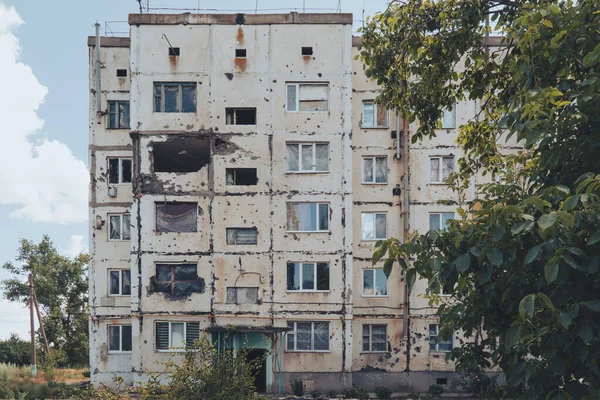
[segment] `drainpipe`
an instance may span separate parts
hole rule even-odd
[[[100,24],[96,21],[95,28],[96,35],[95,40],[95,75],[96,83],[95,87],[96,91],[95,93],[96,97],[96,110],[97,118],[100,118],[102,114],[101,103],[101,79],[100,72],[101,68],[100,55]]]
[[[403,115],[402,122],[402,137],[404,154],[402,158],[404,173],[402,181],[403,181],[403,200],[404,210],[402,214],[404,215],[403,222],[404,226],[403,233],[403,242],[405,241],[408,235],[410,226],[409,221],[410,212],[409,181],[409,151],[408,147],[409,143],[409,127],[407,115]],[[404,336],[406,343],[406,358],[407,362],[406,367],[406,371],[410,371],[410,295],[408,286],[408,282],[405,282],[404,289],[404,304],[403,308],[404,318]]]

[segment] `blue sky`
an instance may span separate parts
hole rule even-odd
[[[63,254],[72,256],[81,251],[87,251],[88,233],[87,207],[88,157],[88,61],[87,36],[94,34],[94,24],[97,20],[102,26],[102,35],[106,21],[126,21],[129,13],[140,12],[137,0],[55,0],[51,1],[29,0],[0,0],[0,138],[4,144],[0,149],[0,238],[0,264],[14,260],[20,237],[39,242],[43,234],[48,234]],[[335,12],[340,1],[342,12],[354,13],[355,29],[361,24],[363,6],[367,16],[386,8],[387,0],[252,0],[149,0],[151,7],[201,8],[200,12],[214,12],[218,10],[229,12],[252,12],[258,4],[258,12],[273,12],[302,11],[303,4],[308,12]],[[28,312],[17,304],[12,304],[0,298],[0,339],[7,338],[12,331],[28,338]],[[113,31],[128,31],[127,23],[108,23]],[[0,280],[9,277],[5,270],[0,270]]]

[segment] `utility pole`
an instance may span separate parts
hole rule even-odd
[[[39,310],[39,306],[35,289],[35,287],[33,287],[33,295],[34,303],[39,323],[45,346],[46,352],[48,354],[49,354],[50,350],[47,338],[45,331],[44,325],[41,314]]]
[[[34,378],[36,375],[36,360],[35,337],[35,332],[34,309],[33,284],[33,278],[31,272],[28,277],[29,281],[29,296],[30,318],[30,329],[31,351],[31,374]]]

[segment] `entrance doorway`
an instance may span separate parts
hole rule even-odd
[[[256,374],[254,384],[258,393],[266,393],[267,389],[267,377],[266,356],[266,349],[253,349],[248,352],[247,358],[249,362],[259,359],[260,361],[256,370],[255,369]]]

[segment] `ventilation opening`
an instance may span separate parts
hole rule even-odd
[[[304,56],[308,56],[313,55],[313,48],[311,47],[302,47],[302,55]]]
[[[226,175],[227,185],[256,185],[258,180],[257,177],[257,168],[226,168]]]
[[[210,163],[210,140],[206,138],[184,138],[176,142],[153,143],[154,172],[196,172],[206,165]]]
[[[179,56],[180,54],[180,48],[178,47],[169,47],[169,48],[168,52],[169,56]]]
[[[226,108],[226,125],[256,125],[256,108]]]
[[[246,49],[235,49],[235,57],[238,58],[246,58]]]
[[[439,385],[447,385],[448,383],[448,378],[436,378],[436,384]]]
[[[117,77],[127,77],[127,70],[125,69],[117,69],[116,72]]]

